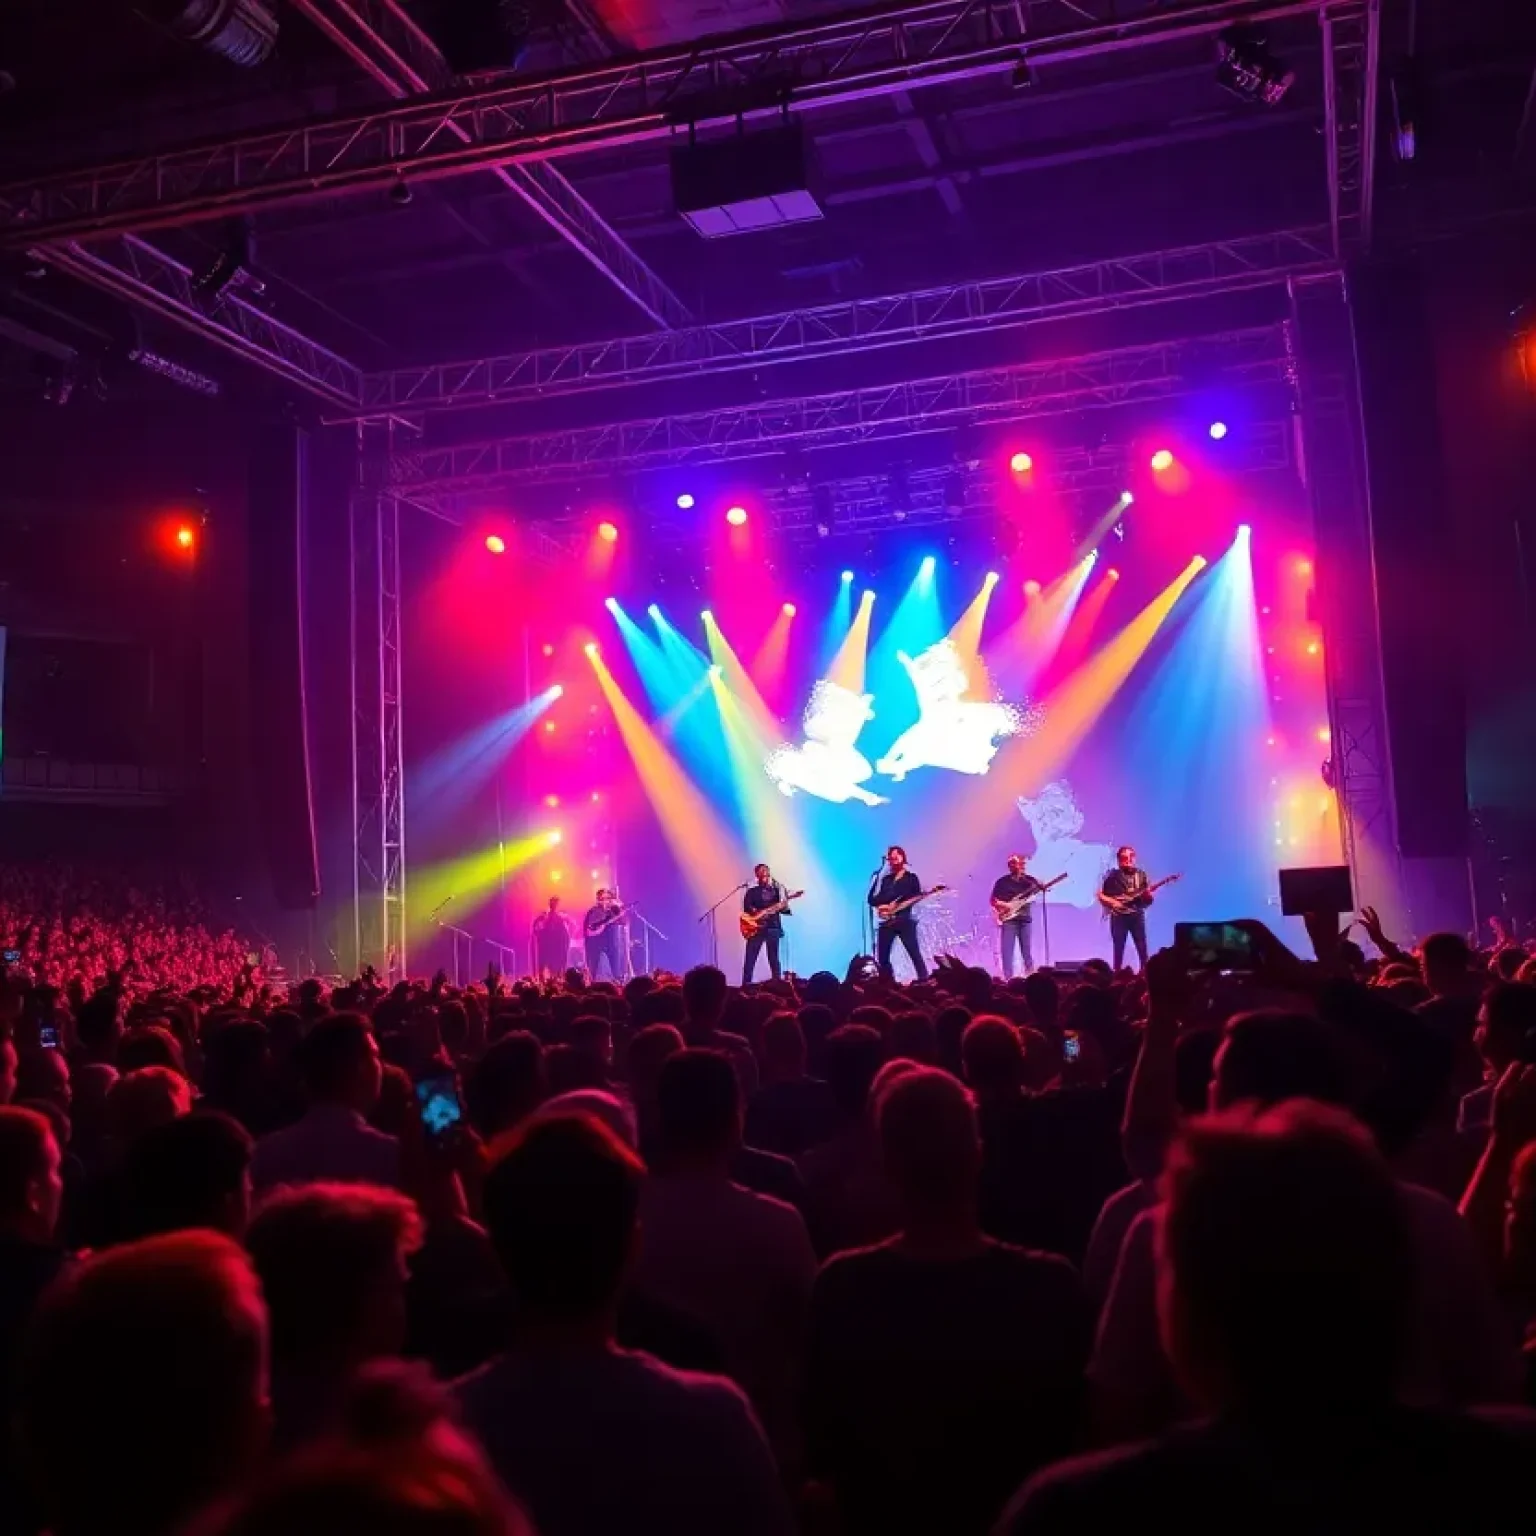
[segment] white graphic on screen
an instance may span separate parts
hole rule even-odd
[[[805,740],[798,746],[780,746],[768,756],[765,766],[768,775],[786,797],[801,791],[838,805],[852,799],[873,807],[887,802],[861,786],[874,775],[871,764],[855,746],[864,725],[874,717],[871,695],[856,693],[826,679],[815,684],[802,719]]]
[[[1018,797],[1018,809],[1034,835],[1035,848],[1031,858],[1038,872],[1048,872],[1046,878],[1064,873],[1068,878],[1052,892],[1052,898],[1082,909],[1094,909],[1104,870],[1113,865],[1113,850],[1106,845],[1085,844],[1077,839],[1085,818],[1076,804],[1070,784],[1062,779],[1045,784],[1034,797]]]
[[[970,775],[985,775],[996,755],[1000,738],[1032,734],[1044,719],[1044,711],[1037,706],[965,698],[971,682],[955,642],[946,638],[913,658],[900,651],[897,656],[911,680],[919,708],[919,721],[901,734],[876,766],[879,772],[899,782],[919,768],[934,767]]]

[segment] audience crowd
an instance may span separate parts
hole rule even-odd
[[[65,1536],[269,1536],[348,1531],[541,1536],[866,1536],[1066,1533],[1159,1523],[1195,1531],[1525,1530],[1536,1383],[1536,960],[1443,933],[1402,948],[1365,912],[1372,957],[1325,922],[1309,922],[1314,957],[1301,960],[1255,923],[1250,973],[1202,975],[1165,950],[1138,976],[1099,964],[1007,982],[949,962],[913,987],[868,980],[865,965],[737,990],[713,967],[612,983],[511,981],[264,985],[234,936],[213,937],[185,904],[104,883],[68,902],[66,874],[0,873],[0,1300],[0,1531]]]

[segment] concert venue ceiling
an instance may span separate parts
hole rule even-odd
[[[486,169],[262,206],[248,227],[257,307],[362,369],[376,370],[673,328],[1276,231],[1325,228],[1330,218],[1325,56],[1318,13],[1352,14],[1365,6],[1190,4],[1188,0],[1031,0],[1014,7],[1018,63],[908,90],[885,89],[803,111],[820,220],[707,242],[673,211],[667,158],[677,136],[585,149],[552,163],[633,270],[615,279],[582,257],[510,176]],[[391,0],[291,0],[270,10],[279,28],[267,62],[245,69],[172,32],[180,0],[102,0],[87,26],[50,0],[16,0],[0,19],[0,178],[17,183],[57,167],[96,163],[268,126],[367,110],[407,88],[382,84],[353,41],[360,28],[385,37],[404,9],[429,35],[442,36],[442,7]],[[1384,0],[1379,48],[1377,225],[1380,239],[1454,230],[1521,206],[1536,148],[1530,101],[1536,22],[1520,8],[1462,0]],[[848,10],[819,0],[664,3],[660,0],[546,0],[518,11],[530,24],[514,72],[477,79],[516,80],[754,27],[785,35]],[[1276,106],[1241,99],[1218,84],[1212,28],[1172,26],[1178,13],[1256,21],[1271,55],[1297,78]],[[228,237],[228,220],[206,217],[154,232],[153,245],[192,271],[206,269]],[[1053,35],[1118,29],[1136,45],[1051,55]],[[1395,157],[1395,118],[1408,108],[1419,132],[1414,160]],[[91,306],[56,272],[31,289],[36,299],[52,284],[59,309]],[[886,376],[919,375],[921,347],[887,355]],[[1040,339],[1030,356],[1082,345],[1066,336]],[[12,227],[6,276],[22,261]]]

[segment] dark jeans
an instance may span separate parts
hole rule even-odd
[[[782,976],[780,958],[781,932],[773,930],[761,930],[746,940],[743,973],[743,986],[751,985],[760,953],[766,948],[771,978],[776,981]]]
[[[606,964],[610,978],[620,982],[624,981],[623,942],[616,929],[611,928],[597,938],[588,938],[585,943],[587,968],[592,980],[599,979],[602,966]]]
[[[921,953],[918,936],[918,925],[915,920],[899,921],[883,925],[877,931],[877,960],[881,976],[889,981],[894,977],[891,955],[894,944],[899,940],[911,961],[919,981],[927,979],[928,971]]]
[[[1113,967],[1120,970],[1128,938],[1134,946],[1141,969],[1145,969],[1148,956],[1145,913],[1138,911],[1125,916],[1111,914],[1109,921],[1112,943]]]
[[[1002,971],[1004,979],[1011,979],[1016,974],[1015,967],[1016,955],[1022,958],[1023,973],[1027,975],[1033,971],[1032,946],[1032,919],[1019,919],[1003,923],[1000,928]]]

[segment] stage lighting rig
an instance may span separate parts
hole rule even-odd
[[[206,305],[215,305],[233,289],[242,288],[257,296],[265,292],[265,283],[252,271],[254,260],[254,224],[248,215],[232,220],[224,245],[212,263],[193,279],[192,288],[196,297]]]
[[[1236,25],[1223,30],[1216,39],[1218,64],[1217,79],[1220,85],[1243,100],[1270,106],[1278,106],[1295,82],[1295,72],[1284,65],[1269,49],[1263,32],[1251,25]]]
[[[266,0],[157,0],[145,9],[150,19],[167,31],[241,67],[252,68],[266,63],[276,49],[279,26],[277,16]]]

